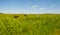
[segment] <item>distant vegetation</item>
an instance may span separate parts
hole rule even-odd
[[[60,35],[60,14],[0,14],[0,35]]]
[[[2,13],[0,13],[0,14],[4,14]]]

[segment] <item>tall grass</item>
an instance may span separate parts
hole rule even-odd
[[[26,16],[23,15],[25,14],[17,14],[19,15],[13,14],[15,15],[11,14],[0,14],[0,35],[60,35],[60,15],[56,14],[38,14],[40,15],[32,14],[27,14],[27,18]],[[18,18],[14,18],[14,16],[20,16]],[[38,17],[37,18],[37,16],[38,16]],[[57,30],[57,31],[56,32],[56,30]],[[59,33],[56,33],[57,32]]]

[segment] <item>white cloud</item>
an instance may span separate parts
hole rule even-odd
[[[38,7],[38,5],[32,5],[32,8],[34,8]]]
[[[44,10],[44,8],[40,8],[40,10]]]
[[[53,5],[51,5],[51,7],[55,7],[57,5],[55,4]]]
[[[54,10],[51,10],[50,13],[54,13]]]

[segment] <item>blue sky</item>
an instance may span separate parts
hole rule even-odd
[[[3,13],[60,13],[60,0],[0,0],[0,12]]]

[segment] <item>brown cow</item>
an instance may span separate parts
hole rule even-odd
[[[14,18],[18,18],[20,16],[16,16],[15,14]]]

